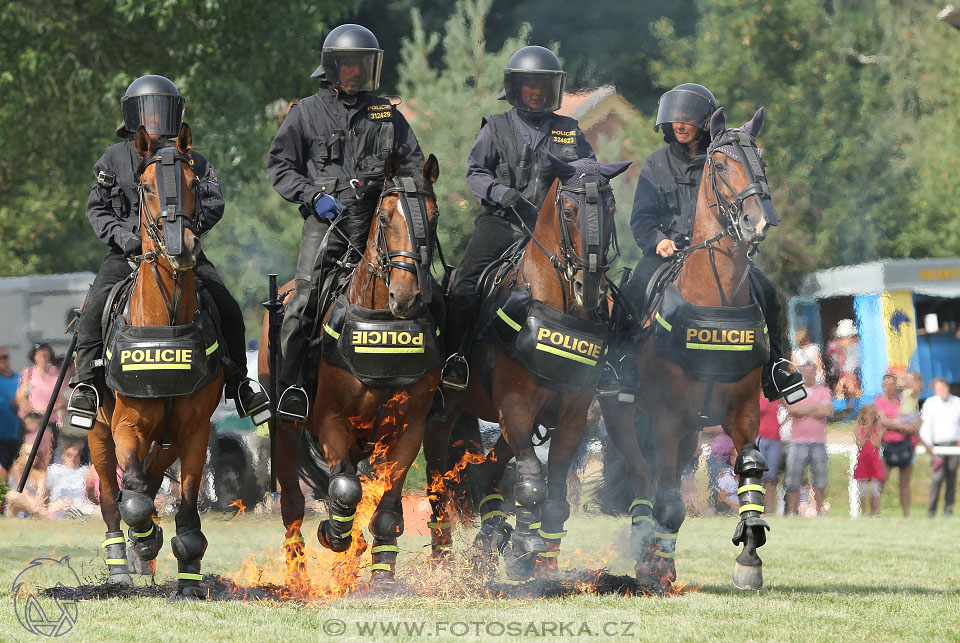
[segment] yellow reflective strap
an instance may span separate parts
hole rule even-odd
[[[151,525],[150,529],[148,531],[144,532],[133,532],[133,535],[138,538],[145,538],[149,536],[153,533],[154,529],[154,525]]]
[[[200,581],[203,579],[201,574],[194,573],[178,572],[178,579],[183,580],[193,580]]]
[[[521,329],[521,325],[516,322],[511,318],[505,314],[502,308],[498,308],[497,312],[497,316],[501,319],[511,328],[518,333]]]
[[[655,532],[655,536],[658,538],[665,539],[676,540],[678,536],[677,532],[672,534],[668,533]]]
[[[119,559],[107,558],[105,562],[109,565],[113,565],[117,566],[121,565],[126,567],[128,563],[127,559]]]
[[[543,558],[550,558],[559,556],[560,550],[552,550],[554,551],[541,552],[537,555]]]
[[[501,516],[506,517],[506,513],[499,510],[495,510],[490,512],[483,514],[481,520],[485,521],[489,518],[497,516]]]
[[[432,545],[432,549],[436,550],[447,549],[452,548],[452,544],[448,543],[446,544],[436,544]]]
[[[214,352],[215,351],[216,351],[219,346],[217,341],[215,341],[210,347],[206,349],[205,354],[208,356]]]
[[[640,515],[642,516],[637,516],[632,518],[632,524],[637,524],[640,522],[644,521],[648,522],[653,523],[652,517],[648,516]]]
[[[447,529],[452,526],[452,522],[447,521],[445,522],[429,522],[427,526],[432,529]]]
[[[482,499],[478,505],[482,507],[486,503],[491,500],[498,500],[503,501],[504,497],[500,494],[489,494]]]
[[[371,569],[372,571],[381,570],[388,571],[392,571],[392,565],[383,563],[372,564]]]
[[[672,552],[665,552],[658,550],[654,552],[654,554],[664,558],[674,558],[676,553]]]
[[[422,347],[377,347],[355,346],[353,348],[356,353],[367,354],[413,354],[424,353],[425,349]]]
[[[740,507],[739,510],[739,515],[747,511],[757,511],[762,513],[764,511],[764,507],[762,505],[752,504],[748,504]]]
[[[123,544],[125,541],[124,537],[120,536],[116,537],[112,537],[105,540],[100,543],[101,547],[106,547],[113,544]]]
[[[753,345],[720,345],[686,342],[686,349],[713,351],[749,351],[753,350]]]
[[[743,485],[738,488],[737,493],[738,494],[750,491],[757,491],[761,493],[765,493],[765,489],[762,485],[754,484],[746,484],[748,485]]]
[[[635,499],[631,504],[628,511],[632,511],[635,506],[644,505],[650,507],[652,510],[652,502],[648,500],[644,499]]]
[[[356,512],[349,516],[341,517],[343,516],[332,515],[331,518],[339,522],[349,522],[353,520],[356,516]]]
[[[668,331],[672,331],[672,325],[668,322],[660,315],[659,310],[655,314],[655,319]]]
[[[382,545],[380,546],[374,546],[371,551],[372,555],[381,552],[399,552],[399,547],[396,545]]]
[[[586,364],[590,366],[595,366],[597,362],[588,358],[562,350],[552,346],[540,343],[536,343],[535,349],[562,357],[568,359]]]
[[[335,339],[338,340],[340,337],[340,333],[336,331],[328,325],[326,323],[323,328],[325,332]]]
[[[557,532],[553,533],[546,532],[539,528],[538,532],[541,537],[547,539],[560,539],[567,535],[566,531]]]
[[[106,355],[108,360],[111,360],[113,356],[112,352],[110,349],[106,349]]]
[[[538,530],[541,526],[541,522],[537,522],[535,523],[531,523],[529,527],[531,531],[536,530]]]
[[[296,536],[288,538],[283,542],[283,547],[286,547],[292,544],[301,544],[305,542],[301,534],[300,536]]]

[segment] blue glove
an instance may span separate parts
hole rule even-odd
[[[335,219],[345,208],[344,204],[334,197],[328,194],[321,193],[318,197],[314,204],[315,211],[319,219],[326,221]]]

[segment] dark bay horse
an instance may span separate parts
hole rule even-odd
[[[763,123],[763,108],[740,129],[726,129],[722,108],[713,115],[710,125],[711,141],[700,185],[691,247],[680,252],[670,267],[677,280],[645,322],[655,332],[645,335],[635,351],[640,390],[635,405],[651,415],[656,467],[651,472],[642,454],[634,427],[634,405],[617,403],[615,398],[600,398],[610,440],[621,450],[627,463],[628,482],[635,499],[630,508],[632,520],[631,541],[638,579],[655,587],[668,588],[676,578],[674,557],[677,534],[685,516],[679,477],[697,449],[700,429],[709,424],[721,424],[732,439],[739,455],[734,470],[739,476],[740,518],[733,541],[744,546],[736,562],[733,580],[736,587],[757,589],[762,585],[762,563],[756,551],[766,541],[761,474],[767,467],[754,443],[759,430],[761,371],[768,348],[764,321],[744,284],[752,252],[765,237],[768,226],[778,224],[755,138]]]
[[[446,469],[451,429],[462,410],[500,425],[503,436],[482,467],[489,485],[479,506],[482,523],[477,545],[488,554],[502,550],[508,575],[516,579],[553,575],[569,511],[565,477],[585,431],[587,411],[594,395],[607,324],[595,318],[605,291],[606,251],[612,234],[615,205],[609,180],[624,171],[631,163],[601,164],[587,159],[568,164],[550,157],[557,177],[539,210],[531,241],[509,271],[493,276],[495,309],[487,308],[492,332],[503,331],[504,343],[483,335],[468,358],[473,375],[466,390],[448,395],[446,422],[429,424],[423,445],[428,469],[428,494],[433,512],[430,525],[434,555],[440,557],[451,544],[452,519],[448,507],[451,498],[446,483],[452,477]],[[505,465],[515,454],[518,479],[515,490],[517,502],[516,529],[508,526],[499,487]],[[545,478],[531,438],[537,424],[554,428]]]
[[[277,432],[277,478],[281,488],[281,511],[286,533],[287,584],[294,589],[305,589],[305,544],[301,532],[305,500],[299,483],[303,430],[313,435],[327,470],[306,465],[314,486],[330,499],[330,517],[320,523],[316,534],[321,545],[333,551],[359,555],[365,547],[359,527],[353,526],[362,497],[364,506],[376,506],[368,527],[374,537],[372,575],[373,585],[389,585],[393,578],[398,550],[397,540],[403,531],[401,493],[408,470],[418,454],[422,442],[426,415],[440,378],[435,332],[439,327],[427,311],[437,286],[429,272],[435,239],[438,213],[433,187],[439,175],[438,161],[431,154],[418,174],[408,174],[392,156],[385,164],[385,184],[371,221],[365,248],[347,287],[323,318],[324,346],[316,377],[316,391],[309,418],[297,428],[283,422]],[[354,467],[368,456],[379,476],[379,489],[363,488]],[[265,316],[259,359],[260,380],[268,385],[267,320]],[[339,359],[327,353],[328,344],[351,352],[352,358]],[[391,379],[391,367],[403,369],[402,362],[412,366],[406,377]],[[419,373],[416,363],[432,353],[436,359]],[[384,378],[369,374],[382,364]],[[294,282],[289,282],[281,290],[291,290]]]
[[[203,386],[191,394],[161,397],[129,396],[117,392],[115,401],[107,398],[88,437],[92,460],[100,479],[101,512],[108,529],[104,544],[111,581],[131,585],[120,518],[130,526],[129,537],[140,560],[154,561],[163,542],[162,527],[154,522],[154,499],[167,467],[180,458],[181,503],[176,515],[176,535],[170,544],[178,561],[178,589],[170,599],[202,599],[200,565],[207,542],[201,531],[197,504],[207,451],[211,416],[219,400],[224,381],[218,366],[199,381]],[[140,230],[143,250],[124,322],[135,330],[142,327],[165,327],[172,332],[193,323],[198,310],[198,293],[193,271],[201,244],[191,229],[197,208],[197,178],[191,169],[189,154],[193,142],[189,126],[183,123],[174,146],[152,140],[142,126],[136,133],[136,150],[141,159],[138,171],[140,183]],[[111,355],[109,344],[107,357],[122,373],[154,375],[161,388],[193,371],[201,348],[150,348],[148,340],[141,348]],[[117,483],[117,467],[123,470],[121,488]],[[214,350],[199,359],[205,364]]]

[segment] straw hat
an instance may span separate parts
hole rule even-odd
[[[836,334],[837,338],[845,338],[852,337],[857,335],[857,329],[853,320],[849,319],[842,319],[838,324]]]

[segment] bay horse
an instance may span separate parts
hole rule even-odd
[[[176,515],[176,535],[170,544],[178,563],[178,585],[170,600],[192,600],[202,598],[200,566],[207,542],[201,531],[197,504],[207,452],[211,416],[219,401],[224,383],[219,366],[205,376],[209,382],[191,394],[161,397],[129,396],[116,392],[115,400],[107,397],[88,436],[92,462],[99,476],[101,512],[108,530],[104,541],[110,581],[131,585],[120,518],[129,525],[129,538],[139,559],[153,562],[163,543],[162,527],[154,521],[154,499],[167,468],[179,457],[181,502]],[[125,319],[130,328],[167,327],[172,331],[192,324],[198,312],[198,293],[193,271],[201,246],[192,229],[197,209],[198,179],[191,168],[192,133],[185,122],[179,130],[175,145],[151,139],[142,125],[135,134],[135,146],[141,162],[135,176],[139,176],[141,255]],[[173,382],[194,367],[188,363],[197,357],[182,350],[141,349],[111,356],[108,344],[107,357],[135,374],[157,369],[157,381]],[[117,466],[123,471],[120,486],[117,480]],[[209,358],[215,349],[200,359]]]
[[[406,476],[421,447],[426,416],[439,381],[439,353],[435,343],[439,322],[423,324],[415,321],[423,319],[438,287],[430,274],[438,214],[433,185],[439,177],[438,160],[431,154],[418,174],[411,174],[393,155],[384,163],[384,185],[371,221],[364,250],[354,249],[359,257],[344,294],[322,315],[324,341],[353,352],[353,361],[332,358],[325,343],[316,373],[316,389],[308,418],[297,425],[281,423],[276,434],[277,471],[289,585],[305,584],[305,543],[301,532],[305,501],[299,482],[302,466],[311,487],[330,500],[330,515],[317,528],[318,543],[335,552],[361,552],[365,544],[354,522],[363,493],[377,494],[381,489],[364,491],[355,467],[368,456],[382,474],[382,496],[373,500],[376,506],[368,527],[373,536],[371,585],[388,588],[393,581],[398,550],[397,540],[404,530],[401,495]],[[389,363],[412,363],[425,354],[435,356],[424,372],[400,378],[372,377],[359,362],[369,355],[389,371]],[[269,386],[268,319],[265,315],[261,338],[258,368],[262,385]],[[316,464],[309,452],[319,450],[324,462]],[[290,301],[294,281],[281,287]],[[364,321],[351,322],[361,313]],[[305,432],[313,436],[311,445]]]
[[[607,322],[598,320],[597,312],[605,296],[606,253],[613,229],[615,205],[609,180],[626,170],[630,163],[601,164],[587,159],[566,163],[550,156],[556,178],[540,207],[536,223],[524,251],[515,253],[509,271],[484,273],[495,282],[492,297],[495,309],[485,304],[478,327],[489,317],[490,333],[503,332],[502,343],[478,331],[479,340],[468,357],[472,376],[465,391],[447,393],[446,420],[429,423],[423,447],[428,469],[428,495],[432,508],[430,527],[434,557],[443,558],[451,544],[450,490],[446,483],[458,472],[446,470],[451,429],[462,411],[500,425],[502,437],[481,467],[487,490],[479,505],[482,527],[475,544],[486,554],[503,553],[506,572],[514,579],[554,575],[568,513],[566,475],[584,434],[588,409],[594,397]],[[505,465],[516,455],[516,528],[509,528],[499,487]],[[547,477],[543,475],[531,438],[537,424],[554,428],[549,451]]]
[[[627,482],[635,499],[631,505],[631,547],[638,580],[657,589],[668,589],[676,579],[675,552],[677,534],[686,514],[678,478],[698,448],[699,432],[706,425],[721,424],[739,453],[734,470],[739,476],[739,521],[732,541],[744,547],[736,562],[733,581],[738,588],[758,589],[762,584],[762,564],[756,550],[766,542],[761,474],[768,467],[755,444],[759,428],[761,373],[768,345],[761,312],[744,285],[752,254],[766,235],[768,227],[778,224],[756,139],[765,115],[761,107],[750,121],[738,129],[726,129],[722,108],[712,115],[705,170],[700,183],[691,246],[679,252],[673,261],[653,278],[665,273],[667,285],[674,276],[677,285],[668,287],[661,303],[646,304],[643,312],[645,331],[635,351],[640,390],[634,405],[618,403],[615,397],[601,397],[601,407],[611,441],[623,454],[627,464]],[[654,472],[643,457],[634,426],[635,406],[651,415],[655,459]],[[743,318],[755,325],[747,331]]]

